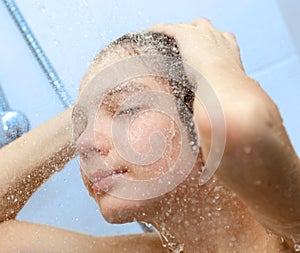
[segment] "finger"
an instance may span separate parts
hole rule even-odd
[[[239,64],[243,71],[245,71],[244,68],[241,58],[240,54],[240,50],[239,46],[237,42],[236,36],[232,33],[228,32],[222,32],[222,34],[225,38],[235,50],[237,52],[238,56]]]
[[[205,18],[199,18],[195,20],[194,20],[189,23],[190,25],[195,26],[201,28],[205,28],[209,30],[215,31],[217,30],[212,24],[210,20]]]
[[[239,54],[240,50],[239,47],[237,43],[237,39],[236,39],[235,35],[229,32],[222,32],[223,37],[225,38],[232,48],[234,48]]]
[[[148,28],[147,31],[152,32],[161,33],[173,38],[175,37],[176,33],[176,25],[173,25],[165,23],[161,23],[154,25]]]
[[[237,42],[236,38],[234,34],[229,32],[222,32],[223,36],[229,41],[232,43],[237,44]]]
[[[159,23],[154,25],[153,25],[147,28],[146,31],[157,32],[162,32],[168,28],[170,25],[171,27],[171,24],[165,23]]]

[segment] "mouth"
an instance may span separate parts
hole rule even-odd
[[[93,192],[97,194],[98,193],[105,191],[106,192],[108,191],[110,187],[114,182],[116,180],[120,177],[125,173],[129,171],[128,170],[126,167],[124,167],[114,170],[104,171],[106,170],[99,170],[89,176],[89,179]]]

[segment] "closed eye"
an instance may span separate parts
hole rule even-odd
[[[123,110],[119,110],[117,113],[117,116],[131,116],[135,115],[139,112],[141,111],[141,107],[139,106],[135,106],[137,107],[128,108]]]

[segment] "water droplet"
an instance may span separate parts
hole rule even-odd
[[[193,151],[197,151],[198,150],[198,146],[197,145],[193,145],[192,148]]]
[[[153,228],[152,224],[144,222],[143,222],[147,228],[152,229],[153,229]]]
[[[202,178],[200,178],[199,183],[200,185],[204,185],[202,184],[206,183],[206,180]]]
[[[184,223],[187,227],[188,226],[190,225],[189,221],[185,221]]]
[[[246,146],[244,147],[244,151],[246,154],[250,154],[251,150],[252,152],[252,147],[250,146]]]
[[[112,179],[116,179],[122,176],[122,174],[120,173],[113,173],[112,175]]]
[[[270,236],[274,235],[273,234],[272,231],[271,231],[267,229],[266,228],[266,233]]]
[[[261,180],[257,180],[253,183],[258,186],[259,185],[261,185],[262,181]]]
[[[36,3],[38,7],[38,8],[41,12],[45,13],[46,10],[45,7],[41,2],[42,1],[37,1],[37,3]]]
[[[280,237],[280,242],[282,245],[285,241],[283,237]]]
[[[55,46],[57,46],[61,43],[60,42],[58,39],[54,39],[53,41]]]

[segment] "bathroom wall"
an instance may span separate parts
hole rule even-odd
[[[125,33],[143,29],[158,22],[186,22],[199,17],[208,17],[218,29],[234,32],[240,45],[242,57],[247,73],[259,81],[261,85],[277,103],[283,117],[285,126],[299,155],[300,153],[300,105],[299,101],[300,89],[300,73],[299,42],[295,36],[295,24],[300,22],[296,14],[290,19],[290,10],[299,9],[300,1],[249,0],[239,1],[231,0],[225,1],[219,0],[201,1],[197,0],[175,1],[167,0],[137,1],[133,0],[119,1],[90,0],[86,1],[20,0],[17,3],[35,35],[70,93],[75,100],[80,81],[96,53],[111,41]],[[63,110],[63,107],[24,41],[4,6],[0,2],[0,81],[11,107],[22,111],[28,116],[32,128],[41,124]],[[90,198],[81,181],[77,159],[67,164],[66,169],[52,177],[47,183],[43,185],[19,214],[19,219],[47,224],[97,235],[106,235],[142,232],[137,224],[123,225],[110,225],[103,220],[96,205]]]

